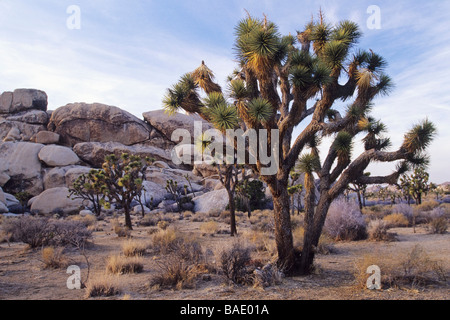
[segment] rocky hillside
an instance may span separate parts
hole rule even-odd
[[[177,146],[170,138],[174,129],[183,128],[191,132],[193,128],[193,122],[201,120],[196,117],[179,114],[170,117],[161,110],[145,112],[142,120],[117,107],[101,104],[71,103],[52,111],[47,110],[47,93],[32,89],[18,89],[13,92],[5,92],[0,95],[0,151],[0,213],[21,213],[22,207],[14,195],[20,192],[26,192],[33,196],[28,205],[31,212],[41,214],[67,214],[76,213],[83,209],[82,201],[67,199],[68,189],[77,177],[93,168],[100,168],[105,155],[113,153],[119,155],[125,152],[145,156],[149,156],[157,160],[147,171],[145,186],[147,199],[153,198],[152,209],[164,210],[173,204],[165,189],[166,181],[172,179],[182,185],[188,185],[185,176],[189,176],[193,187],[188,192],[195,192],[193,211],[223,210],[227,204],[225,200],[227,196],[220,183],[214,176],[215,172],[207,166],[192,167],[184,165],[179,167],[172,162],[172,153],[180,157],[186,152],[192,152],[193,140],[190,145]],[[210,124],[203,122],[204,129],[212,128]]]

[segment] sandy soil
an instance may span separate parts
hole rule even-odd
[[[418,299],[422,300],[435,299],[450,299],[449,281],[450,277],[450,234],[440,235],[427,234],[426,229],[418,227],[416,235],[410,227],[391,230],[398,234],[398,242],[376,242],[368,241],[334,243],[335,252],[328,255],[318,255],[316,259],[317,272],[311,276],[302,277],[284,278],[282,284],[264,289],[244,286],[226,284],[222,275],[213,273],[208,281],[201,279],[197,280],[195,289],[183,290],[157,290],[149,286],[149,280],[157,274],[156,261],[161,258],[150,255],[144,256],[144,271],[139,274],[115,276],[121,289],[121,294],[111,299],[120,299],[127,295],[130,299],[175,300],[291,300],[377,299],[381,300],[392,299]],[[17,243],[1,243],[0,248],[0,299],[74,300],[85,299],[85,290],[67,290],[66,283],[68,276],[65,269],[50,270],[44,269],[40,250],[29,250],[25,244]],[[420,287],[385,288],[378,291],[356,288],[354,274],[356,261],[367,254],[374,254],[394,262],[412,249],[416,244],[420,244],[432,258],[440,261],[447,276],[447,281],[433,283]],[[124,240],[112,232],[109,220],[97,222],[99,231],[94,232],[93,243],[86,249],[91,266],[91,279],[102,276],[105,271],[106,260],[108,256],[121,253],[121,245]],[[180,232],[193,234],[200,239],[203,248],[215,251],[231,243],[231,236],[224,234],[206,235],[201,233],[199,229],[201,222],[194,222],[185,219],[174,223]],[[64,251],[71,264],[79,265],[82,270],[82,278],[86,277],[87,270],[85,260],[76,250],[68,248]],[[136,227],[131,236],[137,240],[150,241],[151,237],[147,231],[153,227]],[[251,225],[242,218],[238,226],[240,233]],[[229,228],[221,221],[220,228],[224,230]]]

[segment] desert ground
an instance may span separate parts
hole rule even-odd
[[[253,269],[275,261],[275,241],[270,231],[261,231],[271,218],[271,211],[256,211],[250,220],[244,213],[238,213],[238,237],[233,238],[229,235],[226,213],[216,217],[188,212],[158,217],[168,223],[149,223],[142,225],[143,218],[138,215],[133,216],[134,229],[123,237],[118,237],[123,216],[107,215],[98,220],[92,217],[77,219],[85,221],[93,232],[84,252],[89,262],[89,280],[85,282],[88,270],[86,260],[79,250],[70,246],[65,247],[59,260],[64,262],[54,268],[47,266],[43,254],[43,248],[31,249],[24,243],[3,240],[0,246],[0,300],[68,300],[91,299],[162,300],[358,300],[366,299],[381,300],[445,300],[449,299],[450,259],[450,234],[430,234],[426,225],[417,225],[415,233],[412,227],[392,228],[388,231],[396,234],[395,241],[332,241],[326,244],[331,249],[325,254],[317,254],[313,273],[309,276],[283,277],[266,285],[252,283],[234,283],[225,277],[220,264],[220,252],[236,243],[250,249]],[[202,256],[194,269],[190,268],[192,277],[183,285],[168,286],[154,281],[170,266],[171,251],[164,252],[156,249],[155,235],[166,233],[201,245]],[[107,272],[108,257],[113,256],[124,256],[123,243],[141,244],[145,249],[137,259],[142,268],[136,273]],[[386,281],[393,273],[402,274],[408,255],[418,244],[424,257],[416,257],[420,264],[429,263],[440,268],[429,268],[429,277],[422,271],[423,281]],[[109,297],[89,297],[88,289],[72,290],[67,289],[67,280],[70,275],[66,273],[68,264],[81,267],[81,277],[84,283],[106,283],[115,288],[115,293]],[[377,264],[381,267],[382,290],[368,290],[364,284],[369,275],[364,272],[368,264]],[[300,217],[293,217],[293,223],[301,221]],[[409,266],[418,267],[411,260]]]

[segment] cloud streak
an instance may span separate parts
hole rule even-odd
[[[49,98],[49,108],[54,109],[71,102],[100,102],[118,106],[140,117],[143,112],[160,108],[165,89],[174,83],[183,74],[194,69],[203,59],[215,71],[218,81],[224,86],[226,76],[233,70],[233,26],[246,15],[244,9],[261,18],[263,13],[278,24],[283,34],[296,33],[322,8],[331,23],[347,18],[358,22],[365,34],[359,46],[363,49],[372,49],[386,57],[390,64],[386,72],[392,76],[397,86],[391,96],[376,99],[374,115],[387,124],[395,147],[401,144],[404,132],[413,124],[426,117],[437,124],[440,134],[430,149],[432,155],[431,180],[439,183],[450,180],[447,164],[450,157],[448,143],[450,136],[450,92],[447,84],[450,72],[450,23],[446,15],[450,10],[449,1],[377,1],[382,13],[382,30],[369,30],[366,25],[367,8],[373,1],[328,1],[323,5],[317,0],[293,1],[253,0],[220,2],[194,1],[137,2],[132,4],[117,0],[77,1],[82,10],[82,29],[70,31],[66,28],[67,8],[73,1],[45,0],[25,4],[15,0],[1,0],[0,6],[0,92],[22,87],[37,88],[47,91]],[[375,174],[390,173],[394,167],[374,165],[370,169]]]

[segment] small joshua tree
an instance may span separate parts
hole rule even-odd
[[[69,190],[69,197],[73,199],[80,199],[90,201],[92,204],[95,215],[99,216],[101,214],[102,204],[104,204],[104,195],[106,191],[106,186],[104,183],[104,179],[105,177],[102,171],[93,169],[87,174],[83,174],[76,179],[72,186]]]
[[[130,207],[133,200],[143,192],[143,182],[145,178],[145,172],[150,162],[150,158],[143,159],[138,156],[130,155],[125,153],[118,157],[113,154],[105,157],[105,161],[103,164],[103,170],[101,180],[104,184],[104,195],[120,204],[124,210],[125,214],[125,223],[126,227],[132,230],[132,224],[130,214]]]
[[[429,175],[425,170],[423,166],[417,167],[411,175],[404,174],[400,179],[400,185],[402,189],[407,194],[411,196],[415,201],[417,205],[422,204],[422,194],[429,192],[429,187],[428,183]]]

